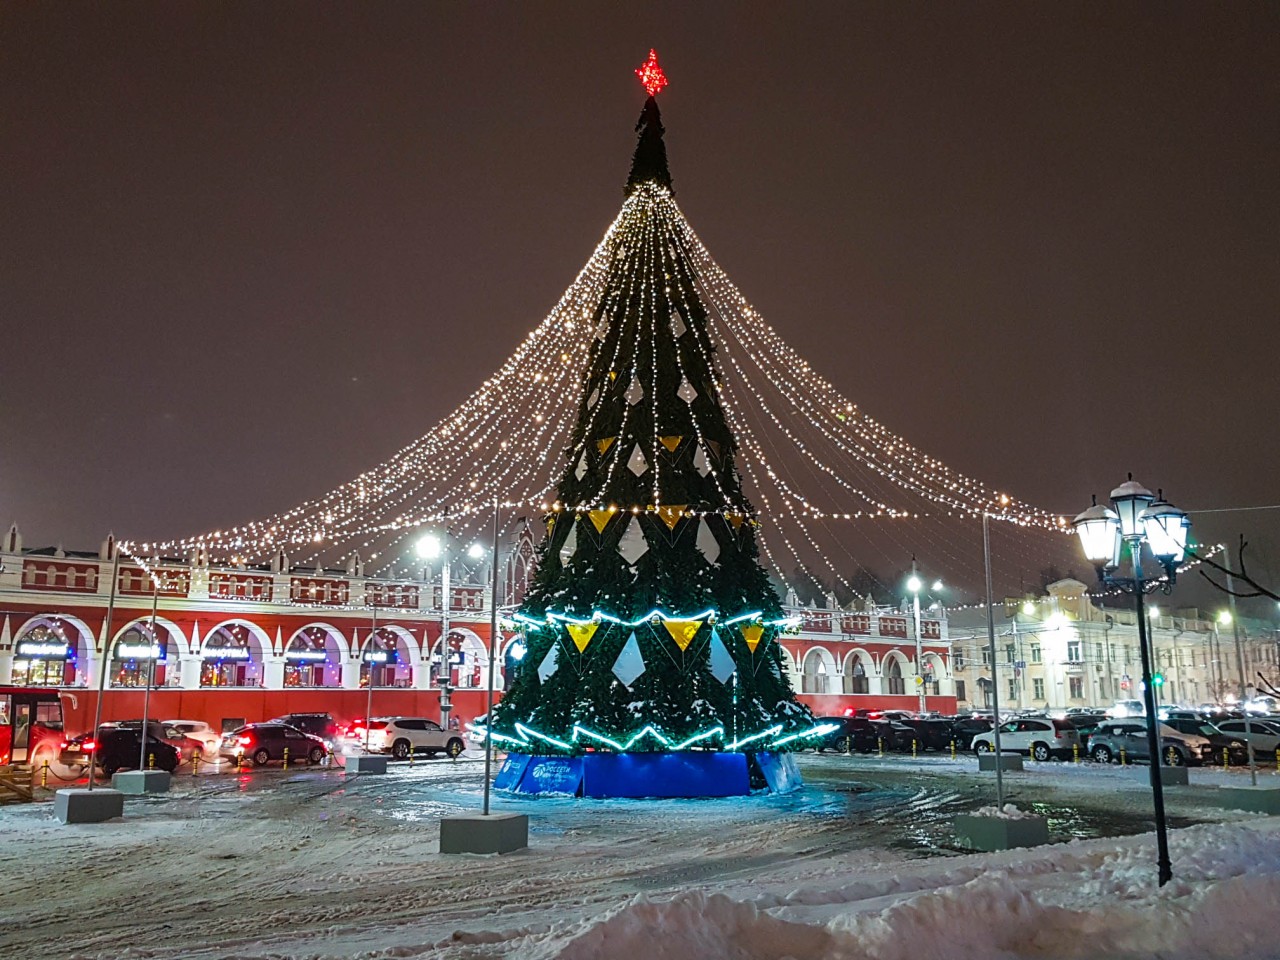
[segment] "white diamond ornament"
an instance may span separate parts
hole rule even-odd
[[[627,390],[624,395],[630,405],[634,405],[644,398],[644,390],[637,377],[633,376],[632,380]]]
[[[710,664],[712,675],[723,684],[728,682],[737,670],[737,665],[729,651],[721,639],[717,630],[713,630],[710,646]]]
[[[679,308],[673,307],[670,323],[673,335],[677,340],[688,330],[682,314]]]
[[[696,546],[710,564],[716,563],[721,550],[720,546],[705,517],[699,523],[699,529],[696,540]]]
[[[628,468],[637,476],[641,476],[649,469],[649,465],[638,444],[636,444],[630,457],[627,464]]]
[[[552,646],[538,668],[538,675],[541,682],[545,682],[548,678],[554,674],[558,668],[558,656],[559,644],[553,642]]]
[[[576,478],[580,481],[583,479],[587,471],[587,458],[585,450],[584,450],[574,472]]]
[[[577,543],[577,529],[576,524],[574,524],[560,549],[559,554],[560,560],[562,564],[567,564],[569,560],[576,551]]]
[[[693,465],[702,477],[706,477],[712,468],[704,446],[699,445],[693,460]]]
[[[588,397],[587,404],[588,408],[594,407],[599,397],[599,389],[595,388]]]
[[[628,523],[627,529],[619,540],[617,550],[630,565],[634,565],[649,549],[639,519],[634,517]]]
[[[595,330],[595,335],[597,339],[604,341],[608,332],[608,320],[601,320]]]
[[[691,403],[698,395],[697,391],[689,381],[685,377],[677,391],[678,396],[687,403]]]
[[[645,672],[646,668],[636,634],[633,630],[613,666],[613,673],[624,686],[631,688],[635,681]]]

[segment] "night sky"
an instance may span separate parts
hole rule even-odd
[[[1130,472],[1188,510],[1279,504],[1277,309],[1280,299],[1280,7],[1273,4],[767,4],[5,4],[0,23],[0,522],[18,519],[28,543],[94,548],[108,529],[134,539],[173,538],[266,515],[332,488],[430,429],[506,358],[570,283],[620,206],[643,92],[632,72],[654,45],[672,83],[660,97],[677,197],[692,224],[740,288],[780,333],[863,409],[952,466],[1047,509],[1074,514]],[[1280,511],[1197,516],[1203,538],[1249,536],[1280,575]]]

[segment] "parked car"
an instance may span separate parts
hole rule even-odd
[[[1002,751],[1026,754],[1038,761],[1048,760],[1053,757],[1067,758],[1073,755],[1080,742],[1079,732],[1069,721],[1061,719],[1057,720],[1041,717],[1025,717],[1005,722],[999,729]],[[971,747],[975,753],[992,753],[995,748],[995,732],[991,731],[974,736]]]
[[[1110,763],[1120,759],[1122,749],[1127,760],[1150,762],[1146,723],[1142,718],[1110,719],[1101,725],[1090,739],[1089,755],[1097,762]],[[1162,762],[1169,766],[1194,765],[1213,761],[1213,747],[1204,736],[1179,732],[1161,723],[1158,729]]]
[[[276,722],[250,724],[240,727],[223,737],[219,749],[220,757],[233,761],[240,759],[248,759],[256,766],[263,766],[274,761],[283,761],[286,749],[290,760],[318,764],[327,756],[328,748],[323,740],[290,725]]]
[[[1117,701],[1105,711],[1107,717],[1116,719],[1145,716],[1146,710],[1143,701],[1138,699],[1128,699]]]
[[[1206,721],[1172,716],[1161,724],[1181,734],[1193,734],[1206,738],[1213,748],[1213,755],[1216,761],[1226,749],[1229,763],[1243,764],[1248,762],[1248,749],[1244,739],[1227,734]]]
[[[157,720],[147,720],[148,733],[152,738],[166,742],[178,752],[180,763],[190,761],[192,757],[202,752],[202,744],[197,740],[187,737],[179,730]],[[100,724],[99,731],[114,729],[127,729],[137,731],[142,728],[142,719],[131,719],[118,721],[108,721]]]
[[[1247,721],[1243,719],[1225,719],[1216,723],[1216,727],[1224,734],[1252,744],[1256,754],[1274,758],[1276,750],[1280,748],[1280,727],[1273,721],[1268,721],[1257,718],[1251,718]],[[1249,728],[1246,733],[1246,722]]]
[[[1087,752],[1089,740],[1100,724],[1107,719],[1104,713],[1087,713],[1069,714],[1065,719],[1075,727],[1080,738],[1082,751]]]
[[[424,753],[430,756],[442,753],[455,758],[466,748],[461,732],[446,730],[430,719],[415,717],[383,717],[371,719],[366,726],[365,721],[356,721],[343,737],[343,742],[364,749],[366,742],[370,752],[389,753],[396,759],[407,759],[411,754]]]
[[[91,761],[108,777],[122,769],[137,769],[142,758],[142,731],[140,723],[137,727],[100,726],[97,735],[85,734],[63,741],[60,748],[59,762],[74,769],[85,770]],[[144,765],[172,773],[180,763],[179,751],[166,741],[153,736],[148,736]]]
[[[211,756],[216,755],[222,736],[207,723],[203,721],[185,720],[162,720],[161,724],[166,727],[177,731],[185,737],[199,742],[204,753]]]
[[[878,728],[874,722],[863,717],[837,716],[837,717],[820,717],[817,722],[836,725],[837,729],[817,740],[815,746],[819,753],[829,749],[842,753],[869,753],[877,749]]]
[[[918,751],[934,750],[941,751],[949,749],[953,737],[952,726],[948,721],[940,718],[908,718],[895,722],[895,727],[905,727],[906,731],[898,731],[896,739],[898,748],[910,750],[913,739],[916,743]]]
[[[992,729],[993,725],[991,718],[977,715],[951,717],[950,723],[952,735],[960,745],[970,745],[974,737],[981,733],[985,733]]]
[[[327,747],[331,748],[336,742],[339,731],[338,725],[329,713],[314,712],[310,713],[292,713],[273,719],[267,722],[286,724],[324,741]]]

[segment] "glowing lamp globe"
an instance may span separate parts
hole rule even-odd
[[[426,534],[418,540],[416,547],[416,551],[419,557],[423,559],[436,559],[441,555],[442,549],[440,538],[433,534]]]
[[[485,555],[485,548],[480,543],[473,543],[468,549],[467,554],[470,559],[479,559]]]
[[[1158,500],[1143,511],[1142,520],[1144,531],[1153,556],[1162,563],[1173,564],[1180,563],[1185,556],[1191,522],[1185,512],[1163,500]]]
[[[923,588],[923,582],[918,576],[912,575],[907,582],[907,587],[910,592],[917,593]]]
[[[1087,559],[1096,564],[1102,564],[1112,562],[1114,558],[1118,521],[1116,513],[1107,507],[1096,503],[1074,519],[1072,525],[1080,538],[1083,551]]]
[[[1111,499],[1118,519],[1121,535],[1126,539],[1141,537],[1144,533],[1142,519],[1143,512],[1156,498],[1151,492],[1130,477],[1128,481],[1111,492]]]

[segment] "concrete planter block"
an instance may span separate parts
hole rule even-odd
[[[1227,808],[1280,816],[1280,787],[1246,785],[1237,787],[1219,787],[1219,795],[1222,805]]]
[[[55,794],[54,807],[55,816],[62,824],[99,823],[122,817],[124,808],[124,794],[119,790],[103,788],[90,791],[86,788],[66,788],[57,790]]]
[[[388,757],[381,755],[353,755],[345,758],[344,768],[347,775],[386,774],[388,767]]]
[[[997,763],[1002,771],[1024,771],[1024,765],[1022,755],[1014,753],[1004,752],[998,756],[993,753],[978,754],[979,771],[994,772],[997,768]]]
[[[440,826],[440,853],[445,854],[499,854],[517,851],[528,847],[528,819],[526,815],[503,813],[486,816],[479,814],[442,818]]]
[[[1162,785],[1167,786],[1189,786],[1189,770],[1184,766],[1174,767],[1161,764],[1159,768]],[[1136,778],[1143,782],[1150,782],[1150,770],[1143,768]]]
[[[1047,822],[1044,818],[1036,816],[1024,817],[1015,819],[990,816],[960,815],[955,820],[955,832],[960,841],[977,851],[988,852],[1040,845],[1049,842]]]
[[[162,770],[135,770],[115,773],[112,777],[112,788],[124,794],[134,795],[166,793],[170,790],[171,774]]]

